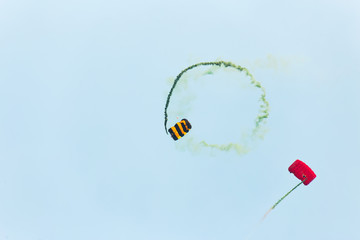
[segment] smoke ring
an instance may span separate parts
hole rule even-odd
[[[266,98],[266,93],[264,88],[259,81],[256,80],[247,68],[237,65],[231,62],[219,61],[213,62],[201,62],[190,66],[180,72],[175,79],[173,84],[167,97],[167,101],[166,101],[164,113],[165,117],[164,121],[164,125],[166,133],[168,134],[168,130],[167,126],[168,116],[167,111],[173,91],[175,88],[178,82],[185,73],[190,70],[202,66],[214,66],[223,67],[227,68],[227,67],[235,69],[241,72],[244,72],[247,77],[249,77],[251,85],[255,87],[260,89],[262,93],[261,92],[260,101],[261,101],[259,113],[255,120],[255,127],[253,130],[253,135],[255,134],[265,119],[267,119],[269,115],[269,104]],[[215,149],[228,151],[228,150],[233,149],[240,153],[244,151],[244,147],[238,144],[234,143],[225,144],[221,145],[215,144],[209,144],[202,140],[199,144],[205,147],[215,148]]]

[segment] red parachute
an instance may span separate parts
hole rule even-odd
[[[265,214],[262,219],[263,220],[264,220],[271,210],[275,208],[280,202],[294,190],[303,183],[304,185],[308,185],[310,182],[316,178],[316,174],[314,173],[312,169],[303,162],[297,159],[293,164],[292,163],[288,169],[288,170],[296,176],[301,182],[299,183],[286,194],[271,207]]]
[[[314,178],[315,180],[316,175],[310,167],[300,160],[296,160],[288,169],[290,173],[293,173],[298,179],[303,181],[304,185],[308,185]]]

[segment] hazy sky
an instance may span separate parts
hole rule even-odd
[[[358,1],[304,1],[300,2],[278,1],[134,1],[94,0],[34,1],[0,0],[0,240],[50,240],[77,239],[99,240],[194,240],[245,239],[250,233],[250,239],[329,239],[359,239],[360,190],[358,183],[360,136],[360,67],[360,5]],[[245,133],[251,131],[259,105],[259,93],[248,84],[249,79],[231,71],[215,71],[213,75],[200,76],[207,68],[189,73],[174,94],[169,109],[169,127],[184,116],[194,125],[187,136],[175,143],[164,131],[164,105],[173,79],[185,68],[198,62],[215,60],[231,61],[247,68],[264,87],[270,107],[270,115],[264,127],[264,139],[250,140]],[[315,171],[317,177],[309,186],[300,186],[270,213],[261,225],[256,225],[263,215],[274,203],[300,181],[286,170],[295,159],[301,159]],[[211,141],[241,141],[248,146],[249,152],[245,154],[204,149],[195,152],[187,147],[193,137]]]

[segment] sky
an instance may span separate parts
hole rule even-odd
[[[233,0],[215,1],[141,1],[85,0],[43,1],[0,0],[0,240],[34,240],[81,239],[134,240],[301,239],[359,239],[360,190],[358,184],[360,137],[360,85],[358,77],[360,73],[360,5],[358,1],[237,1]],[[178,141],[174,142],[164,129],[164,108],[173,80],[183,69],[195,63],[220,60],[229,61],[246,68],[265,89],[270,112],[262,127],[262,137],[250,137],[259,108],[259,91],[249,84],[249,78],[239,72],[218,68],[211,74],[203,75],[209,68],[197,69],[188,73],[179,83],[169,105],[169,127],[185,116],[192,124],[191,132]],[[299,182],[287,169],[297,159],[302,159],[318,176],[310,185],[298,187],[259,224],[260,219],[273,204]],[[247,151],[242,153],[204,148],[194,149],[195,142],[203,140],[220,144],[236,142],[247,146]]]

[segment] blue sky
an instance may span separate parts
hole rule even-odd
[[[360,142],[359,77],[360,49],[360,4],[356,1],[304,1],[300,2],[276,1],[129,1],[16,1],[0,0],[0,240],[97,239],[152,240],[192,240],[245,239],[251,233],[250,239],[359,239],[358,218],[360,211],[360,191],[357,184]],[[220,71],[209,77],[188,77],[189,86],[179,85],[179,92],[173,96],[172,112],[181,111],[187,116],[171,115],[170,127],[178,118],[186,117],[194,124],[191,132],[178,142],[174,142],[163,130],[164,107],[171,82],[181,70],[195,63],[220,59],[246,67],[265,88],[270,107],[264,138],[249,142],[250,151],[240,156],[234,152],[208,151],[193,152],[183,146],[192,137],[202,137],[200,129],[210,129],[206,138],[224,141],[238,136],[235,125],[249,130],[258,105],[252,87],[246,87],[247,78]],[[286,168],[298,158],[313,168],[318,177],[308,186],[300,186],[270,213],[263,223],[253,231],[254,227],[269,208],[299,181]]]

